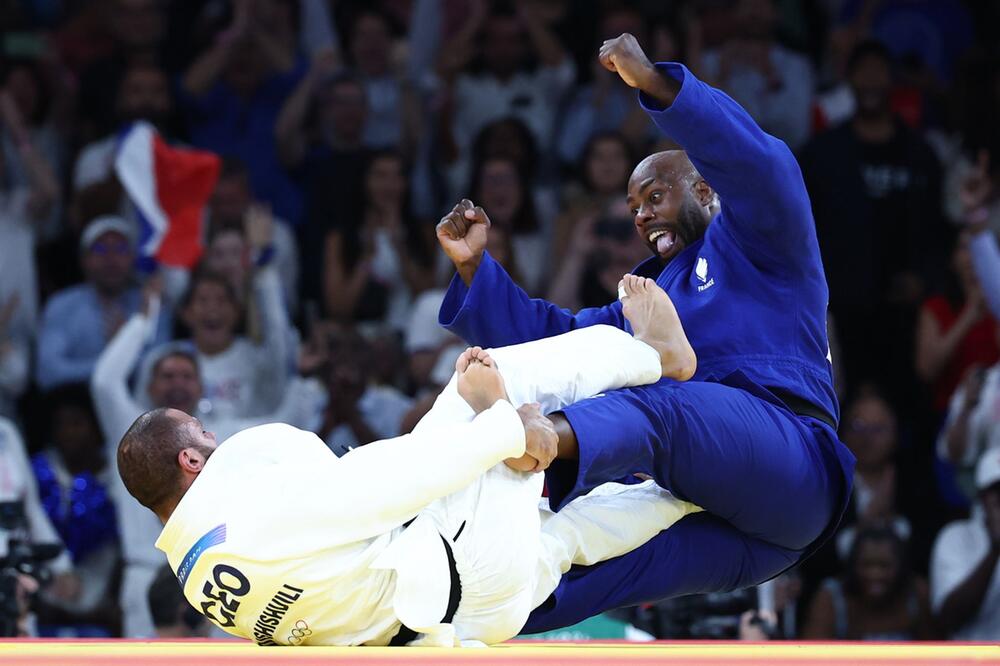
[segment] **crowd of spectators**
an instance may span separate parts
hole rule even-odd
[[[0,499],[23,502],[33,539],[64,544],[24,630],[44,636],[195,636],[207,629],[186,605],[154,544],[160,525],[127,494],[115,473],[115,445],[134,418],[149,407],[170,406],[196,415],[222,439],[249,425],[278,419],[314,431],[337,453],[410,430],[448,379],[460,341],[439,327],[436,316],[452,269],[435,242],[434,224],[462,197],[484,207],[493,221],[488,250],[529,293],[572,309],[609,303],[620,276],[647,256],[624,202],[625,182],[640,157],[675,145],[657,134],[629,88],[596,62],[600,41],[631,31],[655,60],[678,60],[741,103],[764,129],[785,141],[798,157],[811,199],[830,291],[829,328],[837,392],[842,402],[841,437],[858,458],[854,495],[842,528],[813,558],[755,591],[669,601],[624,612],[623,618],[657,637],[1000,640],[1000,129],[1000,11],[996,4],[956,0],[594,0],[206,0],[17,0],[0,4]],[[121,130],[141,119],[171,144],[210,151],[222,158],[219,179],[204,212],[204,257],[193,271],[139,270],[137,212],[114,170]]]

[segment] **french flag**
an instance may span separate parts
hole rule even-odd
[[[114,167],[120,181],[139,214],[140,228],[138,249],[140,257],[154,260],[166,266],[193,268],[203,253],[203,228],[204,208],[214,190],[220,171],[221,160],[216,154],[205,151],[169,146],[150,123],[137,121],[126,130],[119,141]]]

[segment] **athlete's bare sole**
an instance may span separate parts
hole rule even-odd
[[[623,314],[632,326],[635,338],[647,344],[660,354],[662,375],[681,381],[686,381],[694,375],[697,367],[697,358],[684,332],[678,313],[667,293],[652,280],[627,273],[620,284],[622,296]]]
[[[470,347],[463,352],[456,361],[457,383],[458,393],[473,409],[477,414],[494,405],[498,399],[509,400],[502,377],[494,361],[487,351],[479,347]],[[531,472],[536,468],[538,460],[526,453],[519,458],[509,458],[504,461],[512,469],[523,472]]]
[[[496,401],[508,399],[503,379],[498,370],[495,362],[486,350],[479,347],[470,347],[463,352],[456,361],[457,387],[459,395],[478,413],[490,408]]]

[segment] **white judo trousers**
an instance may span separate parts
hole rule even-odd
[[[701,509],[674,497],[650,481],[637,485],[605,484],[553,514],[540,497],[545,475],[519,473],[499,463],[463,490],[431,503],[417,520],[428,520],[446,539],[462,530],[458,539],[450,539],[462,587],[461,600],[451,626],[459,642],[497,643],[517,635],[531,611],[545,600],[572,565],[588,565],[616,557],[637,548],[687,514]],[[519,345],[489,350],[502,376],[512,406],[538,402],[546,415],[610,389],[654,383],[662,377],[659,353],[618,328],[601,325]],[[458,395],[456,374],[413,433],[449,424],[473,420],[474,410]],[[440,644],[449,642],[449,631],[442,626],[414,643]],[[418,576],[419,560],[401,565],[390,553],[385,554],[405,579],[410,566]],[[396,609],[406,615],[405,590],[397,590]],[[423,592],[418,585],[411,595],[416,602]]]

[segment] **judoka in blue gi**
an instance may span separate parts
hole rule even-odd
[[[633,272],[654,279],[671,296],[699,361],[691,381],[664,380],[655,385],[615,391],[576,404],[552,416],[560,435],[559,457],[546,472],[552,507],[558,508],[603,482],[639,473],[651,475],[664,489],[707,510],[685,518],[634,552],[595,566],[573,570],[531,617],[523,631],[536,632],[568,625],[605,610],[679,595],[738,589],[766,581],[807,556],[835,530],[850,494],[855,458],[836,437],[839,409],[833,386],[826,325],[828,294],[809,201],[797,162],[785,143],[763,132],[745,111],[727,95],[703,83],[680,63],[651,63],[633,36],[626,34],[603,43],[600,62],[639,91],[639,102],[660,129],[685,150],[651,154],[635,168],[627,188],[637,232],[655,254]],[[515,344],[599,323],[629,329],[619,302],[573,314],[543,300],[529,298],[485,250],[489,221],[484,211],[465,199],[438,224],[438,239],[458,270],[440,310],[440,323],[472,344],[494,347]]]

